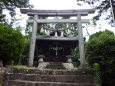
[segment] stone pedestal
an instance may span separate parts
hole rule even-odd
[[[74,69],[74,65],[72,63],[72,58],[71,60],[72,56],[70,55],[66,56],[67,60],[67,62],[44,62],[43,59],[45,56],[44,55],[40,55],[38,56],[39,60],[38,63],[39,61],[38,69],[65,69],[69,70]]]
[[[45,62],[43,60],[43,58],[46,56],[42,55],[40,55],[38,56],[39,60],[38,62],[41,63]]]
[[[72,58],[71,60],[72,56],[70,55],[66,56],[67,59],[67,63],[72,63]]]
[[[72,63],[72,58],[71,60],[72,56],[71,55],[67,55],[66,57],[67,59],[67,63],[63,63],[63,66],[67,69],[69,70],[74,69],[74,65]]]
[[[38,64],[38,69],[42,69],[46,66],[42,64],[44,63],[43,58],[46,56],[42,55],[39,55],[38,58],[39,58],[38,62],[39,66]]]

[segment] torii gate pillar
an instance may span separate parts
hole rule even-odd
[[[29,54],[29,66],[33,66],[34,53],[35,49],[36,40],[37,28],[37,23],[38,15],[34,15],[33,29],[32,32],[31,40]]]
[[[81,68],[85,66],[85,58],[84,47],[83,34],[82,28],[81,15],[79,13],[77,16],[78,22],[77,24],[78,28],[78,32],[79,42],[79,46],[80,60],[80,64]]]

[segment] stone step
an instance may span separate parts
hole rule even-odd
[[[62,65],[63,62],[49,62],[50,64],[57,65]]]
[[[66,69],[61,65],[50,65],[45,68],[57,69]]]
[[[7,74],[7,75],[6,79],[9,80],[22,80],[35,81],[39,81],[54,82],[62,82],[77,83],[93,83],[94,82],[93,79],[93,75],[46,75],[32,74]]]
[[[6,73],[15,73],[13,74],[17,73],[30,74],[34,74],[47,75],[92,75],[93,74],[91,70],[89,68],[85,69],[71,70],[52,70],[48,69],[50,70],[46,69],[47,70],[43,69],[45,70],[33,69],[19,69],[15,68],[11,68],[7,70],[6,69]]]
[[[17,80],[8,80],[6,84],[3,86],[96,86],[92,83],[69,83],[55,82],[39,82],[31,81]]]

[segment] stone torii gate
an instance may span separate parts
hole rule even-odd
[[[83,34],[82,27],[82,23],[87,23],[90,21],[87,19],[81,19],[81,16],[88,16],[86,15],[91,14],[95,12],[95,9],[89,9],[73,10],[41,10],[25,9],[21,9],[21,13],[26,14],[29,16],[34,16],[34,19],[31,19],[27,20],[27,23],[33,23],[33,27],[31,41],[30,45],[29,60],[29,66],[33,66],[34,53],[35,49],[36,38],[37,30],[37,24],[40,23],[77,23],[78,27],[78,30],[79,44],[80,60],[80,64],[82,68],[85,64],[85,60],[84,47]],[[78,18],[76,19],[39,19],[39,16],[75,16]]]

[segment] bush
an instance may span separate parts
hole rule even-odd
[[[18,61],[22,54],[24,49],[25,44],[25,40],[24,37],[19,30],[16,30],[10,27],[5,26],[2,24],[0,24],[0,60],[2,60],[4,65],[9,64],[14,61],[14,63],[18,63]]]
[[[86,44],[86,58],[88,63],[92,68],[94,63],[95,63],[99,64],[101,73],[102,83],[103,84],[106,82],[109,82],[105,80],[108,76],[105,75],[110,75],[108,74],[113,75],[115,72],[115,67],[114,69],[115,65],[115,37],[114,33],[108,30],[104,30],[106,31],[101,31],[94,34],[90,36],[89,40]],[[106,83],[106,86],[113,86],[111,85],[107,85]],[[104,83],[103,82],[104,80]]]

